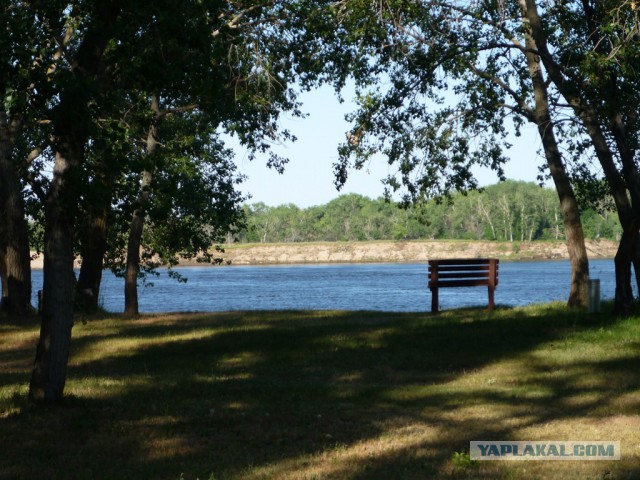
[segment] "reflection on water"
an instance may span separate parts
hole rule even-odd
[[[163,272],[161,276],[153,279],[154,287],[140,287],[140,312],[299,309],[332,309],[398,311],[429,311],[431,298],[427,285],[427,264],[340,264],[325,265],[202,267],[176,269],[188,278],[187,284],[176,283]],[[543,261],[539,262],[500,262],[499,286],[496,291],[496,303],[504,305],[521,305],[567,299],[570,285],[570,266],[568,261]],[[440,291],[441,309],[487,304],[486,287],[445,289]],[[121,311],[124,303],[123,280],[116,278],[109,272],[104,273],[100,304],[109,311]],[[613,260],[592,260],[590,264],[591,278],[600,278],[602,299],[613,298],[615,283]],[[33,271],[34,292],[41,288],[42,271]]]

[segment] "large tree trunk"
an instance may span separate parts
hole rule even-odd
[[[615,273],[616,279],[615,302],[614,310],[617,314],[625,316],[631,314],[634,300],[633,293],[631,286],[631,264],[634,257],[634,248],[637,244],[638,236],[636,229],[635,236],[633,229],[625,229],[622,236],[615,258]]]
[[[594,114],[588,113],[581,116],[594,145],[596,154],[602,167],[608,184],[615,202],[618,216],[623,232],[616,256],[615,266],[616,288],[614,313],[618,315],[628,315],[631,311],[633,302],[631,264],[632,260],[638,255],[634,252],[636,244],[632,242],[633,238],[637,238],[638,230],[637,210],[639,206],[635,202],[631,204],[627,190],[627,183],[616,167],[614,158],[604,134],[594,119]]]
[[[572,270],[571,287],[567,306],[586,308],[588,304],[588,287],[589,271],[588,258],[578,204],[563,162],[554,131],[554,125],[550,115],[548,92],[538,55],[531,53],[539,50],[529,29],[525,28],[525,39],[526,45],[529,50],[526,55],[535,98],[535,111],[533,116],[541,138],[547,162],[561,205],[567,248]],[[524,0],[521,0],[525,24],[527,21],[527,6]]]
[[[29,238],[22,187],[11,157],[11,151],[17,122],[10,123],[3,112],[0,128],[0,221],[2,225],[0,233],[0,249],[2,249],[4,275],[3,282],[4,297],[3,306],[11,317],[23,317],[29,314],[31,310],[31,276]]]
[[[567,248],[571,266],[571,287],[567,306],[574,307],[586,307],[588,303],[588,291],[589,267],[584,235],[580,217],[578,204],[563,163],[553,131],[552,123],[545,124],[543,123],[538,126],[548,164],[560,202],[562,213]]]
[[[98,2],[93,25],[84,32],[82,41],[71,63],[73,67],[71,72],[74,76],[60,95],[60,100],[53,113],[53,144],[55,152],[55,161],[52,180],[45,203],[45,229],[43,298],[41,307],[41,329],[29,391],[29,399],[36,403],[55,403],[62,399],[66,378],[73,323],[73,307],[75,276],[73,269],[74,251],[75,221],[79,194],[85,186],[78,183],[81,176],[77,173],[82,165],[91,121],[88,106],[95,93],[90,87],[100,71],[102,55],[109,41],[123,2],[119,0],[113,0],[106,2]]]
[[[72,151],[57,152],[55,162],[54,175],[45,210],[44,278],[41,311],[41,328],[29,393],[30,400],[37,403],[53,403],[61,400],[66,380],[66,373],[71,341],[71,332],[73,325],[73,298],[75,279],[73,268],[74,253],[73,249],[74,229],[73,203],[75,199],[74,188],[68,184],[70,170],[77,166],[81,158],[80,145],[74,145]]]
[[[635,160],[635,151],[628,145],[626,130],[621,114],[617,111],[610,116],[613,135],[620,155],[623,175],[631,198],[631,217],[623,228],[623,235],[615,258],[616,276],[616,287],[615,306],[614,310],[617,314],[627,316],[633,312],[634,298],[631,286],[632,281],[631,264],[634,264],[636,284],[640,287],[640,251],[638,251],[640,237],[639,233],[640,221],[640,177]],[[617,98],[616,86],[612,78],[609,94],[612,98]]]
[[[7,299],[6,310],[11,317],[24,317],[31,313],[31,294],[32,288],[29,243],[26,221],[23,217],[20,222],[16,219],[12,219],[13,226],[16,227],[9,238],[8,246],[5,257],[5,261],[7,288]]]
[[[147,205],[149,201],[153,174],[152,170],[144,170],[142,174],[140,190],[131,222],[127,250],[127,259],[125,275],[125,301],[124,316],[129,317],[134,317],[139,315],[137,283],[140,269],[140,250]],[[151,100],[151,106],[154,116],[147,136],[146,155],[152,157],[158,150],[157,127],[160,115],[159,101],[158,94],[153,94]]]
[[[558,196],[560,200],[563,216],[564,228],[568,253],[571,265],[571,287],[567,306],[586,308],[588,304],[588,291],[589,269],[588,256],[585,244],[584,234],[579,213],[579,208],[574,193],[563,165],[557,166],[548,161]],[[553,174],[554,169],[560,170]]]

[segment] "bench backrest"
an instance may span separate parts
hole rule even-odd
[[[429,260],[429,288],[463,287],[474,286],[487,286],[495,288],[498,284],[498,279],[499,259],[448,259],[444,260]]]

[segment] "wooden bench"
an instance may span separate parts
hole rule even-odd
[[[499,259],[448,259],[446,260],[433,260],[429,261],[429,288],[432,294],[432,313],[437,313],[439,308],[438,295],[439,288],[459,287],[488,286],[489,305],[488,306],[489,310],[495,309],[494,296],[494,291],[498,284],[498,277]]]

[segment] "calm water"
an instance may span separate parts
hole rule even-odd
[[[196,267],[176,269],[188,278],[187,284],[178,283],[163,272],[161,276],[153,279],[154,287],[139,288],[140,308],[142,312],[252,310],[283,309],[332,309],[398,311],[429,311],[431,298],[427,285],[427,266],[423,264],[341,264],[331,265]],[[501,262],[499,281],[495,299],[498,304],[513,306],[567,299],[570,281],[570,266],[568,261],[545,261],[541,262]],[[440,291],[440,304],[442,309],[487,304],[486,287],[445,289]],[[109,311],[122,311],[124,301],[123,280],[116,278],[109,272],[104,273],[100,304]],[[614,297],[614,260],[594,260],[590,262],[591,278],[600,278],[602,299]],[[41,288],[42,271],[33,271],[34,292]]]

